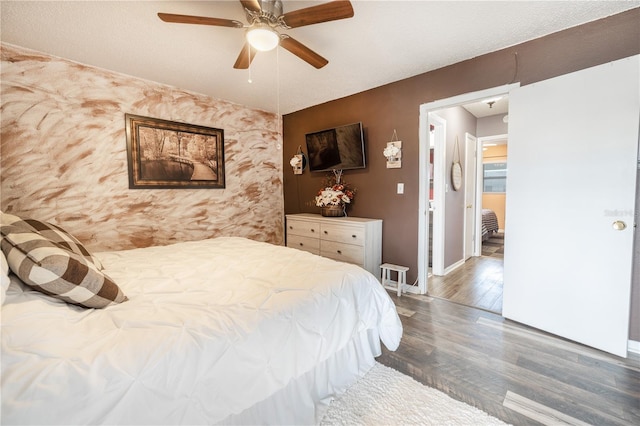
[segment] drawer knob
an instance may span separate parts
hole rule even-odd
[[[337,250],[338,255],[339,254],[342,254],[341,250]]]
[[[357,238],[357,236],[356,235],[352,235],[352,238]]]
[[[315,231],[312,227],[311,232],[315,232]]]
[[[328,230],[327,232],[325,229],[324,234],[328,234]]]
[[[299,243],[300,246],[303,246],[303,243]]]

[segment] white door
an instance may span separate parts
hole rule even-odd
[[[464,261],[474,255],[475,228],[476,182],[475,178],[476,174],[476,137],[466,132],[465,137],[465,156],[464,179],[465,202],[464,227]]]
[[[629,320],[636,165],[638,154],[638,137],[640,106],[640,56],[635,56],[519,88],[510,93],[510,108],[506,218],[509,236],[505,243],[503,316],[620,356],[626,356]]]

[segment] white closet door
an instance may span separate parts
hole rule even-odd
[[[640,106],[640,56],[636,56],[515,89],[510,94],[507,197],[506,207],[503,316],[620,356],[626,356],[628,336],[635,194]]]

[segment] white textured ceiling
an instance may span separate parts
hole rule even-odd
[[[422,73],[564,29],[640,6],[640,1],[513,1],[501,2],[479,1],[352,1],[355,14],[353,18],[293,29],[285,32],[329,60],[329,64],[319,71],[283,49],[258,54],[249,70],[234,70],[233,65],[243,44],[244,29],[165,23],[156,16],[157,12],[216,17],[246,21],[240,1],[1,1],[1,41],[91,65],[205,94],[263,110],[285,114]],[[285,12],[325,2],[283,0]]]
[[[491,98],[468,104],[463,106],[466,110],[478,118],[504,114],[508,113],[508,96],[503,96],[498,98]]]

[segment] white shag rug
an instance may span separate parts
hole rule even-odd
[[[423,385],[412,378],[377,362],[366,375],[339,397],[332,402],[320,424],[325,425],[361,425],[365,426],[394,425],[472,425],[476,426],[493,425],[506,425],[502,421],[476,408],[456,400],[437,390]]]

